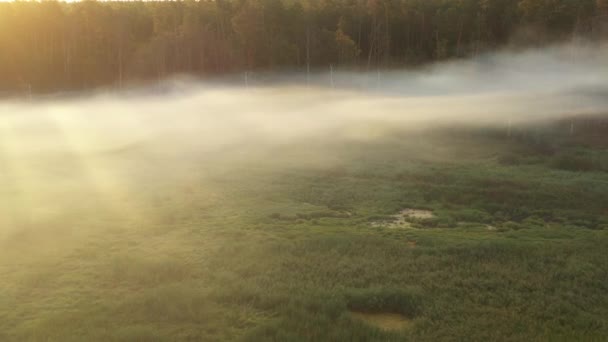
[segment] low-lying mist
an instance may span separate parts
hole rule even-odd
[[[608,107],[608,45],[581,44],[555,46],[549,49],[489,54],[474,59],[440,64],[413,71],[334,72],[312,74],[307,81],[302,74],[249,74],[227,82],[196,82],[177,79],[155,86],[116,93],[105,92],[80,98],[44,98],[32,101],[4,101],[0,103],[0,122],[5,149],[16,144],[23,152],[67,147],[74,143],[81,149],[116,148],[136,141],[165,144],[175,140],[193,142],[210,148],[242,142],[290,141],[320,134],[365,136],[370,124],[395,128],[411,128],[419,126],[479,123],[505,125],[510,121],[529,121],[573,115],[603,113]]]
[[[577,115],[608,113],[608,45],[581,44],[559,45],[549,49],[489,54],[473,59],[430,66],[420,70],[314,73],[307,79],[303,74],[251,74],[232,77],[231,81],[197,82],[180,80],[166,81],[162,85],[111,93],[106,92],[79,97],[61,96],[43,98],[4,100],[0,104],[0,188],[3,193],[0,214],[0,226],[11,229],[26,226],[49,225],[52,219],[70,212],[81,220],[85,210],[93,215],[100,213],[100,200],[113,211],[133,215],[144,195],[134,187],[150,189],[165,181],[204,177],[210,168],[221,166],[221,160],[261,159],[304,164],[310,162],[321,164],[333,161],[329,143],[377,141],[391,132],[463,125],[486,125],[507,128],[513,124]],[[277,148],[292,146],[277,153]]]

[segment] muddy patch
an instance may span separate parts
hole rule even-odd
[[[401,331],[407,329],[412,326],[412,321],[410,319],[403,315],[395,313],[370,313],[366,312],[350,311],[351,317],[355,319],[363,322],[369,325],[380,329],[384,331]]]
[[[389,220],[376,221],[372,222],[372,226],[376,227],[399,228],[412,228],[412,224],[416,222],[428,220],[435,218],[435,216],[431,210],[417,209],[407,208],[402,210],[398,213],[394,215],[391,215]]]
[[[431,219],[435,217],[435,216],[432,211],[428,210],[416,209],[404,209],[397,215],[405,218],[422,219]]]

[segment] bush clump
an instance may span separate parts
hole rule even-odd
[[[382,288],[369,289],[357,290],[349,292],[346,296],[348,308],[353,311],[368,312],[372,313],[377,312],[385,312],[401,314],[407,317],[413,317],[419,314],[422,308],[421,297],[417,292],[410,289]]]
[[[582,156],[568,155],[561,155],[551,160],[551,166],[557,169],[568,171],[573,171],[586,172],[595,170],[596,168],[592,160],[588,158]]]

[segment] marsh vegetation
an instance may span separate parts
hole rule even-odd
[[[608,331],[604,316],[608,314],[606,266],[608,182],[605,170],[572,171],[553,166],[554,154],[541,153],[526,137],[508,139],[505,133],[480,130],[457,132],[428,130],[404,133],[394,132],[374,141],[341,143],[311,142],[306,146],[285,144],[267,151],[239,151],[248,157],[230,158],[224,154],[190,157],[187,162],[178,155],[138,145],[118,150],[105,150],[75,155],[63,153],[39,155],[37,151],[5,164],[21,172],[3,173],[1,261],[1,338],[6,341],[63,341],[102,340],[106,341],[195,340],[446,340],[601,339]],[[596,146],[595,138],[606,136],[604,131],[565,139],[561,133],[543,139],[543,144],[559,145],[561,152],[592,156],[599,163],[606,163],[606,140]],[[413,230],[370,224],[399,212],[404,208],[429,208]],[[531,161],[521,165],[504,164],[502,157],[524,149]],[[449,157],[419,153],[422,145],[444,150]],[[389,328],[407,322],[405,330]]]
[[[518,55],[496,55],[462,64],[441,65],[423,72],[383,75],[382,86],[323,87],[295,85],[239,86],[189,84],[162,94],[142,92],[2,101],[0,113],[0,341],[449,341],[603,340],[608,334],[608,253],[608,121],[605,91],[606,49],[577,48],[577,60],[570,59],[570,47]],[[356,80],[370,75],[336,74],[336,80]],[[489,88],[488,77],[506,80]],[[517,84],[524,73],[527,84]]]

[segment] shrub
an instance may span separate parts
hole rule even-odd
[[[471,222],[488,223],[492,221],[492,216],[483,211],[472,209],[466,209],[455,212],[453,215],[456,219],[462,221]]]
[[[498,159],[498,163],[502,165],[518,165],[522,164],[522,159],[519,155],[512,153],[507,153],[509,154],[501,155]]]
[[[543,227],[546,225],[545,221],[536,217],[529,217],[522,221],[521,224],[522,225],[528,228],[536,228]]]
[[[551,161],[551,166],[558,169],[562,170],[571,171],[591,171],[595,169],[595,165],[591,159],[585,157],[569,155],[562,155],[555,158]]]
[[[507,221],[509,222],[505,222],[502,226],[502,228],[510,230],[518,230],[522,228],[522,226],[518,223],[511,221]]]
[[[348,308],[355,311],[368,312],[388,312],[402,314],[409,317],[413,317],[419,314],[422,308],[421,297],[417,292],[410,289],[382,288],[356,290],[349,292],[346,296]]]

